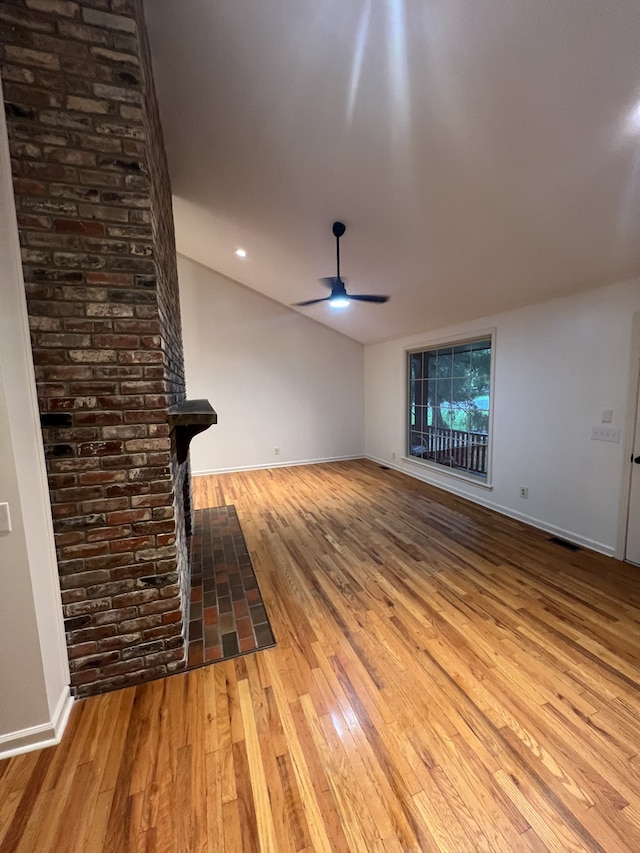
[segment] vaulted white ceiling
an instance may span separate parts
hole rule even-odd
[[[303,313],[365,343],[407,335],[640,274],[640,4],[635,0],[196,0],[147,0],[145,7],[174,196],[178,251],[284,304],[327,295],[318,279],[335,272],[335,246],[330,224],[340,218],[348,227],[341,244],[342,271],[353,293],[388,293],[392,299],[384,306],[354,303],[340,312],[326,303],[302,309]],[[243,261],[233,253],[241,245],[249,253]]]

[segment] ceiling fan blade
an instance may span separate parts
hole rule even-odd
[[[318,303],[325,301],[329,301],[331,298],[331,296],[327,297],[321,298],[316,299],[308,300],[296,303],[293,304],[293,307],[302,307]]]
[[[382,295],[355,295],[349,294],[348,297],[350,300],[366,302],[382,304],[387,302],[390,297]]]

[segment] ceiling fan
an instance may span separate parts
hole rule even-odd
[[[346,292],[344,280],[340,276],[340,250],[339,241],[345,232],[346,226],[341,222],[335,221],[332,227],[332,232],[336,239],[336,259],[337,271],[335,277],[327,277],[320,279],[331,291],[330,296],[294,303],[297,308],[327,301],[332,307],[339,308],[347,307],[350,301],[368,302],[381,304],[388,301],[389,296],[379,295],[351,295]]]

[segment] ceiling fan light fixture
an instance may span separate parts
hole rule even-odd
[[[329,304],[332,308],[336,308],[341,309],[348,307],[349,303],[349,299],[345,296],[341,295],[336,295],[329,298]]]

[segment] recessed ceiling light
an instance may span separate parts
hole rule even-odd
[[[246,258],[247,254],[246,250],[242,248],[237,248],[235,251],[236,256],[240,258]]]

